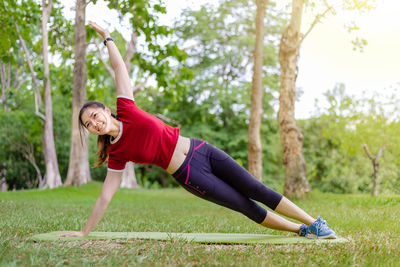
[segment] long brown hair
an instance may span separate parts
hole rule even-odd
[[[98,156],[98,161],[97,163],[92,166],[94,167],[98,167],[102,165],[108,158],[108,154],[107,154],[110,147],[110,142],[111,136],[106,134],[107,135],[98,135],[97,144],[98,148],[98,152],[96,153]],[[88,108],[91,107],[102,108],[104,111],[105,107],[102,103],[95,101],[91,101],[86,103],[82,106],[82,107],[79,113],[79,122],[80,128],[79,128],[81,140],[82,140],[82,131],[87,128],[86,127],[83,122],[82,119],[83,112]],[[115,119],[117,115],[112,114],[111,114]]]

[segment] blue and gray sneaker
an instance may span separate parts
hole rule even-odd
[[[308,227],[308,233],[307,238],[322,239],[336,239],[336,234],[329,226],[321,217],[318,217],[318,219]]]
[[[308,236],[309,227],[307,225],[303,224],[300,226],[299,236],[309,237]]]

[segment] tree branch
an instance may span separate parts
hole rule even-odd
[[[20,76],[18,76],[21,65],[20,61],[18,59],[17,64],[17,66],[16,71],[14,77],[14,81],[12,87],[15,88],[17,87],[18,77]]]
[[[49,0],[48,4],[46,8],[47,16],[49,17],[51,13],[52,5],[52,0]]]
[[[19,91],[19,90],[25,81],[26,80],[20,80],[18,84],[19,85],[14,86],[15,90],[18,91]]]
[[[7,83],[7,87],[10,87],[11,85],[11,62],[9,62],[7,66],[8,72]]]
[[[157,117],[167,122],[175,124],[176,126],[180,128],[181,126],[181,124],[179,122],[169,118],[164,115],[157,113],[158,114],[153,114]]]
[[[199,45],[201,45],[201,42],[197,42],[191,45],[189,45],[181,49],[181,50],[185,50],[185,51],[193,48]]]
[[[316,16],[313,22],[309,28],[306,32],[302,37],[299,42],[301,44],[307,36],[312,30],[316,25],[316,24],[320,22],[320,20],[334,7],[330,6],[321,14],[316,15]]]
[[[17,146],[22,154],[32,165],[36,171],[39,184],[43,184],[43,181],[44,183],[43,177],[40,171],[40,169],[36,163],[34,155],[34,151],[33,144],[29,143],[30,144],[21,145],[23,144],[17,144]]]
[[[5,77],[5,64],[0,64],[1,66],[0,72],[0,76],[2,87],[1,98],[3,109],[6,109],[5,98],[6,98],[5,95],[6,86]]]
[[[383,151],[385,148],[385,146],[381,146],[379,151],[376,157],[377,162],[378,160],[382,155]]]
[[[34,85],[35,99],[35,114],[41,118],[45,121],[46,119],[44,115],[40,113],[39,108],[39,107],[42,103],[42,101],[38,83],[35,71],[34,71],[32,62],[30,58],[29,52],[26,46],[25,40],[24,40],[19,32],[19,28],[17,23],[15,23],[16,28],[18,36],[19,39],[23,48],[26,60],[27,60],[30,71],[33,81]]]
[[[93,2],[93,0],[88,0],[85,5],[85,7],[89,4]]]
[[[6,87],[5,69],[5,64],[3,64],[1,63],[0,77],[1,77],[2,88],[5,89]]]
[[[378,162],[379,158],[381,157],[383,152],[385,148],[385,146],[381,146],[377,155],[377,156],[374,157],[370,152],[367,145],[365,144],[363,144],[363,147],[366,153],[370,159],[376,162]]]
[[[131,73],[132,65],[131,60],[133,56],[136,52],[137,36],[136,30],[134,28],[132,31],[131,38],[128,44],[127,45],[125,64],[127,70],[129,74]]]
[[[145,87],[149,78],[149,74],[145,79],[144,81],[137,85],[133,88],[133,94],[136,94],[139,90],[143,90]]]
[[[372,154],[370,152],[367,145],[365,144],[363,144],[363,147],[368,157],[372,160],[374,160],[374,158]]]

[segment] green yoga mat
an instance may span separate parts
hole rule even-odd
[[[119,239],[117,240],[147,239],[169,241],[177,241],[203,243],[236,244],[286,244],[309,243],[340,243],[349,242],[348,239],[340,237],[336,239],[309,239],[297,236],[281,236],[275,235],[253,234],[221,233],[177,233],[155,232],[91,232],[88,236],[82,237],[57,237],[56,235],[69,232],[64,231],[60,232],[53,232],[35,235],[29,238],[29,240],[36,241],[63,241],[96,240],[111,240]]]

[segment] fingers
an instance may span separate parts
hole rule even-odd
[[[79,233],[81,232],[72,232],[68,233],[55,235],[58,237],[70,237],[79,236],[83,236]]]
[[[91,27],[93,27],[96,31],[100,33],[105,31],[98,25],[94,22],[90,21],[89,23]]]
[[[67,233],[69,234],[63,234],[55,235],[58,237],[66,237],[70,236],[71,233]]]
[[[94,22],[90,21],[89,20],[89,24],[97,31],[100,30],[104,31],[99,25]]]
[[[108,37],[109,37],[109,35],[108,31],[104,29],[94,22],[93,21],[89,21],[89,25],[94,29],[97,31],[96,32],[100,34],[103,38],[104,39]]]
[[[66,234],[60,234],[55,236],[59,237],[66,237],[68,235]]]

